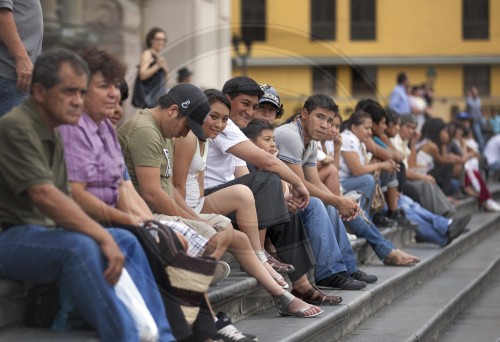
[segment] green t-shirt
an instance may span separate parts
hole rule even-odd
[[[46,226],[55,226],[55,223],[40,212],[31,201],[26,190],[31,186],[45,183],[52,184],[65,193],[69,195],[69,187],[63,150],[63,145],[58,132],[49,130],[43,123],[39,114],[29,98],[20,105],[0,119],[0,222],[14,224],[34,224]]]
[[[160,180],[162,189],[173,199],[173,186],[172,182],[173,162],[173,156],[174,148],[172,140],[163,138],[161,131],[151,113],[146,109],[138,111],[133,117],[125,122],[118,130],[118,136],[122,149],[126,165],[130,175],[131,180],[138,191],[140,190],[135,169],[135,167],[142,166],[146,166],[160,168],[161,179]]]

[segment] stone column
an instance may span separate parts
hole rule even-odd
[[[69,27],[78,29],[83,27],[84,1],[82,0],[62,0],[60,3],[61,12],[60,19],[61,23],[66,27]]]
[[[60,23],[57,11],[58,9],[58,0],[40,0],[41,5],[43,12],[44,30],[58,30],[60,27]]]

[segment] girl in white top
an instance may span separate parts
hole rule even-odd
[[[173,178],[174,185],[179,195],[186,199],[187,204],[194,210],[203,213],[216,213],[226,215],[235,211],[239,230],[243,232],[248,236],[246,240],[247,248],[237,251],[231,251],[234,256],[250,275],[254,276],[268,292],[274,296],[282,296],[286,291],[282,288],[288,288],[288,284],[284,280],[269,264],[262,248],[262,239],[265,237],[265,230],[261,230],[264,234],[259,236],[258,222],[253,195],[249,188],[243,185],[235,185],[222,189],[203,198],[204,188],[204,171],[206,163],[208,143],[197,139],[191,131],[186,138],[175,139],[174,167]],[[216,138],[224,129],[228,121],[230,104],[221,92],[212,89],[205,91],[211,105],[211,111],[205,120],[203,127],[205,136],[210,139]],[[318,307],[309,305],[298,298],[294,298],[288,309],[289,313],[301,317],[311,317],[319,314],[323,311]],[[256,253],[247,253],[253,249]]]

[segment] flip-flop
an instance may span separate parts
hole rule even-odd
[[[290,292],[285,291],[282,295],[277,296],[273,296],[274,303],[278,311],[281,316],[292,316],[302,318],[310,318],[318,316],[324,312],[321,308],[310,305],[306,308],[301,309],[296,312],[292,312],[287,309],[295,298]],[[307,312],[315,308],[319,309],[319,311],[310,315],[307,315]]]
[[[332,296],[327,295],[320,290],[315,286],[310,288],[304,293],[298,292],[297,290],[293,289],[291,293],[296,297],[310,304],[315,305],[338,305],[343,301],[342,297],[333,295]]]

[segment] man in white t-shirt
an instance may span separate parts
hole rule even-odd
[[[225,83],[222,92],[227,96],[231,103],[230,119],[226,128],[217,138],[209,143],[209,147],[205,177],[205,195],[233,184],[243,184],[248,186],[254,194],[259,224],[259,228],[267,228],[268,236],[282,235],[282,245],[276,245],[279,255],[285,263],[293,263],[296,271],[289,274],[296,291],[295,284],[300,283],[299,279],[308,269],[311,265],[308,260],[314,264],[315,260],[308,241],[299,241],[303,228],[297,215],[288,215],[288,208],[301,209],[309,205],[309,193],[301,179],[279,159],[256,146],[241,131],[253,118],[263,92],[258,84],[253,80],[247,77],[235,77]],[[343,277],[336,282],[336,288],[350,289],[352,290],[362,288],[367,285],[352,278]],[[292,195],[285,203],[281,182],[281,178],[292,185]],[[249,173],[246,163],[253,165],[260,171]],[[347,267],[340,261],[338,267],[344,273]],[[278,224],[291,220],[283,229]],[[335,260],[324,261],[334,264]],[[353,273],[358,268],[354,265]]]

